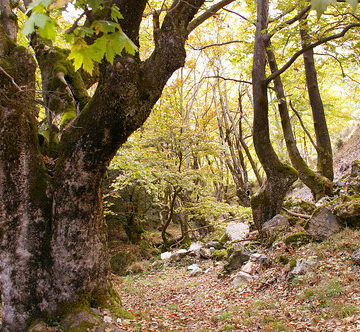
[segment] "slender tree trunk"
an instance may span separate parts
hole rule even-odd
[[[314,59],[314,53],[312,47],[311,49],[303,53],[307,88],[312,111],[318,154],[317,162],[318,172],[332,182],[334,177],[333,166],[333,158],[330,137],[327,126],[325,114],[318,84],[317,75]],[[309,43],[309,36],[306,18],[301,21],[300,35],[303,47],[307,46]]]
[[[255,225],[261,233],[262,224],[280,212],[281,206],[284,198],[291,185],[297,179],[297,172],[292,167],[281,163],[273,148],[270,140],[268,114],[268,107],[267,88],[265,71],[266,61],[266,44],[268,36],[265,32],[268,24],[268,0],[257,0],[257,20],[255,38],[252,79],[253,86],[254,112],[253,139],[256,152],[267,176],[266,182],[259,192],[254,195],[251,200],[251,204]]]
[[[329,190],[327,184],[329,181],[320,175],[312,171],[302,157],[297,147],[293,133],[287,104],[285,92],[280,75],[274,79],[274,83],[276,94],[278,101],[278,107],[281,119],[281,123],[289,156],[292,164],[299,173],[300,178],[311,190],[315,200],[317,200],[327,194]],[[267,56],[270,67],[272,73],[276,72],[278,68],[275,56],[271,48],[270,41],[267,46]]]

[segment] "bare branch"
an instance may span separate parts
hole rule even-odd
[[[255,23],[250,21],[249,19],[242,15],[232,10],[231,10],[224,8],[224,11],[226,11],[230,13],[234,14],[238,16],[244,20],[254,25],[255,27],[256,25]]]
[[[79,21],[83,18],[86,13],[85,10],[75,21],[72,26],[68,29],[67,29],[65,33],[68,34],[70,34],[74,32],[74,31],[78,26]]]
[[[276,27],[273,31],[269,33],[269,37],[271,37],[275,34],[281,30],[286,26],[287,26],[291,25],[301,19],[311,8],[311,6],[306,6],[308,7],[303,8],[297,15],[281,24],[280,26]]]
[[[199,51],[203,50],[207,48],[213,47],[222,46],[235,43],[248,43],[247,41],[237,40],[232,40],[234,41],[230,41],[221,43],[217,43],[206,45],[202,47],[198,48],[193,47],[192,45],[188,44],[188,46],[194,50]]]
[[[296,213],[289,210],[283,207],[281,208],[287,213],[292,216],[298,217],[306,219],[310,219],[311,217],[311,215]]]
[[[231,78],[227,78],[217,75],[213,76],[208,76],[203,78],[214,78],[221,79],[227,81],[231,81],[241,83],[250,84],[251,86],[252,82],[244,80],[240,80]]]
[[[192,31],[206,20],[214,15],[221,9],[225,6],[233,2],[235,0],[221,0],[221,1],[215,4],[202,14],[189,23],[188,27],[187,28],[189,34]]]
[[[306,128],[299,114],[293,106],[291,100],[290,101],[290,106],[293,111],[299,120],[301,126],[308,137],[311,143],[318,152],[318,148],[311,136],[309,132]]]
[[[23,91],[15,81],[13,77],[9,74],[6,72],[4,68],[0,66],[0,70],[5,76],[9,78],[12,83],[16,88],[19,92]]]

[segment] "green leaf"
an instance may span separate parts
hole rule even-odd
[[[89,6],[90,8],[95,9],[101,4],[102,0],[87,0],[86,2]]]
[[[92,73],[93,67],[93,61],[88,55],[88,51],[89,47],[83,39],[79,38],[77,40],[71,49],[70,53],[68,57],[69,59],[74,61],[74,66],[75,70],[78,70],[82,65],[84,69],[84,70],[89,71],[87,72]]]
[[[118,22],[119,19],[123,19],[123,17],[119,10],[119,8],[114,4],[111,8],[111,18],[117,22]]]
[[[97,20],[92,23],[91,28],[94,29],[96,34],[99,34],[100,32],[107,33],[111,33],[116,31],[116,29],[121,29],[119,24],[118,23],[102,20]]]
[[[27,9],[26,14],[32,10],[35,11],[39,12],[45,9],[47,9],[52,2],[54,0],[37,0],[31,3],[30,3]]]
[[[33,12],[29,18],[25,23],[23,29],[23,34],[26,35],[33,33],[35,29],[35,27],[39,27],[39,32],[41,37],[53,40],[55,39],[56,31],[56,24],[54,20],[47,15],[42,13],[37,12]]]
[[[42,38],[48,39],[54,41],[56,37],[56,25],[55,21],[50,18],[46,21],[44,26],[43,28],[39,28],[39,33]]]
[[[320,17],[330,4],[334,3],[336,1],[334,0],[311,0],[311,4],[312,8],[316,10],[318,18],[320,18]]]
[[[36,18],[34,14],[36,13],[32,13],[31,15],[26,21],[23,28],[23,34],[26,36],[34,32],[35,28],[35,22]]]

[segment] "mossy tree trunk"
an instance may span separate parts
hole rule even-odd
[[[266,32],[268,24],[268,13],[269,7],[268,0],[257,0],[257,20],[255,38],[252,79],[253,86],[254,112],[253,139],[256,152],[267,176],[266,184],[251,199],[251,204],[255,225],[261,233],[262,224],[280,212],[283,200],[292,183],[297,179],[297,172],[291,166],[281,163],[271,143],[269,130],[268,111],[268,102],[266,76],[265,72],[266,60],[266,46],[269,37]]]
[[[327,126],[325,114],[317,78],[317,73],[315,65],[313,48],[312,48],[303,53],[306,81],[310,103],[311,106],[315,132],[317,149],[317,167],[320,174],[332,181],[334,177],[333,164],[333,157],[330,137]],[[304,47],[308,46],[310,37],[308,32],[307,17],[301,20],[300,31],[302,46]]]
[[[299,176],[303,183],[309,187],[315,200],[317,200],[329,193],[331,187],[328,182],[331,182],[320,174],[313,172],[302,157],[296,145],[296,141],[292,129],[286,98],[284,87],[280,75],[274,78],[274,86],[278,102],[278,108],[281,119],[281,123],[288,153],[292,164],[299,174]],[[274,73],[278,71],[277,63],[274,52],[272,50],[270,41],[267,42],[267,56],[271,72]]]
[[[81,108],[73,121],[59,130],[57,150],[41,151],[37,131],[34,89],[35,85],[35,63],[30,54],[16,44],[16,22],[10,7],[10,0],[2,0],[0,6],[2,14],[0,18],[0,122],[0,289],[2,297],[2,331],[25,331],[33,319],[55,314],[62,303],[68,303],[85,296],[89,305],[98,305],[99,294],[112,293],[108,280],[109,268],[102,203],[102,184],[107,166],[118,149],[134,131],[143,124],[160,95],[165,84],[175,70],[183,66],[185,59],[184,45],[189,33],[206,19],[232,0],[220,1],[220,5],[193,19],[205,0],[174,1],[156,34],[154,51],[148,59],[140,61],[139,56],[117,56],[113,64],[104,61],[100,64],[97,90],[92,98],[73,90],[70,99],[67,93],[64,105]],[[62,57],[63,67],[54,67],[56,62],[51,65],[51,56],[61,51],[49,45],[34,50],[43,76],[49,84],[54,76],[49,75],[49,70],[54,70],[60,87],[59,97],[70,85],[70,81],[80,87],[86,86],[84,76],[64,73],[72,66]],[[147,0],[131,1],[115,0],[124,18],[121,22],[122,29],[138,45],[139,27]]]

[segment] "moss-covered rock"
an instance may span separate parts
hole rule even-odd
[[[241,268],[242,265],[249,260],[251,256],[250,252],[243,248],[236,250],[228,257],[227,262],[224,267],[224,271],[228,272],[228,273],[234,270]]]
[[[283,207],[291,211],[298,213],[310,215],[313,213],[316,208],[315,204],[308,201],[303,200],[294,198],[292,197],[287,197],[283,203]]]
[[[116,253],[116,254],[112,256],[110,261],[112,272],[118,275],[125,275],[126,273],[127,267],[131,264],[136,260],[136,256],[129,250],[121,250]]]
[[[281,264],[286,265],[288,262],[289,264],[289,259],[288,255],[284,254],[283,254],[279,256],[278,259],[278,260]]]
[[[308,243],[312,241],[312,239],[311,235],[308,234],[303,232],[296,232],[285,237],[284,240],[283,240],[286,245],[293,245],[300,246]]]
[[[221,250],[215,250],[213,253],[213,254],[212,258],[217,261],[222,261],[227,259],[228,257],[228,250],[224,249],[219,249]]]
[[[101,318],[89,312],[84,311],[80,311],[78,312],[73,312],[68,314],[63,320],[61,325],[62,325],[64,331],[67,332],[67,331],[72,332],[85,332],[93,328],[102,324]]]
[[[297,259],[296,258],[292,258],[289,262],[290,271],[291,269],[292,271],[295,267],[297,263]]]
[[[278,237],[283,235],[289,231],[290,227],[290,226],[289,222],[287,218],[279,214],[275,216],[270,220],[264,223],[263,226],[262,230],[265,238],[266,243],[272,244]]]
[[[344,203],[337,206],[333,209],[333,213],[341,219],[341,221],[349,225],[356,226],[360,226],[360,196],[358,195],[354,195],[349,197],[348,197]]]

